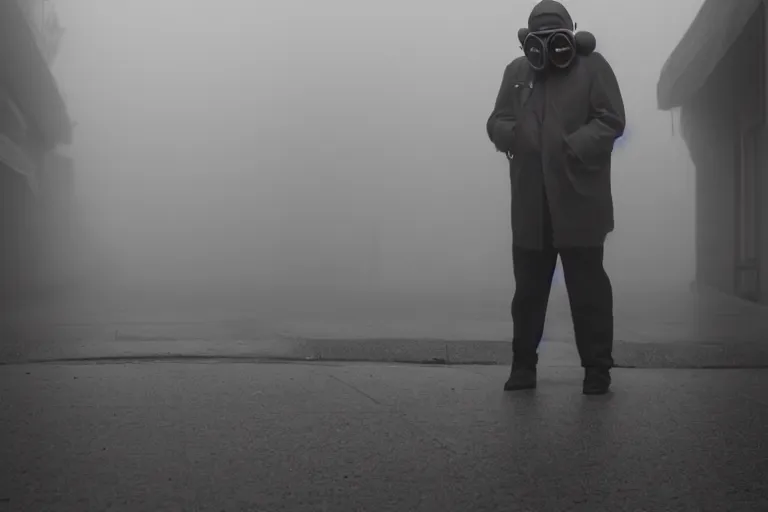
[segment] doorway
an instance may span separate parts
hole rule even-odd
[[[736,223],[735,238],[736,246],[735,257],[734,290],[736,295],[744,299],[757,302],[761,299],[760,279],[759,234],[759,203],[758,199],[759,181],[759,161],[758,130],[750,130],[742,133],[738,140],[738,144],[736,168],[736,182],[735,215]]]

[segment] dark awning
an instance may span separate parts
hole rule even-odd
[[[31,28],[15,0],[0,0],[0,78],[18,105],[31,120],[48,146],[71,143],[71,123],[65,104],[53,75],[38,46]]]
[[[701,87],[742,31],[752,15],[762,0],[706,0],[689,28],[663,67],[657,89],[658,109],[667,110],[680,106]]]

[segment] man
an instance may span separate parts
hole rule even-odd
[[[588,32],[574,33],[574,24],[566,8],[555,0],[543,0],[533,8],[526,28],[518,33],[525,54],[507,66],[493,112],[487,122],[487,134],[497,149],[509,158],[512,201],[513,261],[516,288],[511,309],[514,325],[513,366],[504,390],[532,389],[536,387],[537,350],[542,337],[553,274],[560,255],[570,304],[577,346],[585,375],[583,383],[583,394],[603,394],[608,392],[611,382],[613,334],[613,304],[612,287],[603,265],[604,242],[614,225],[611,185],[611,157],[615,140],[622,135],[625,124],[625,113],[620,89],[611,67],[601,54],[594,52],[595,40]]]

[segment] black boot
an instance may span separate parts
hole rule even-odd
[[[602,395],[608,393],[611,383],[610,369],[604,368],[589,367],[585,369],[585,375],[583,383],[583,394],[588,395]]]
[[[537,382],[537,374],[535,366],[526,366],[513,364],[510,375],[504,386],[504,391],[516,391],[536,388]]]

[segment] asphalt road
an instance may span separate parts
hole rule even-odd
[[[575,368],[543,367],[538,390],[513,394],[501,392],[506,367],[426,367],[413,365],[301,363],[269,364],[209,360],[169,362],[11,365],[0,367],[0,510],[26,511],[353,511],[652,511],[768,511],[768,448],[766,438],[768,370],[616,370],[614,393],[601,398],[580,395],[581,372]]]

